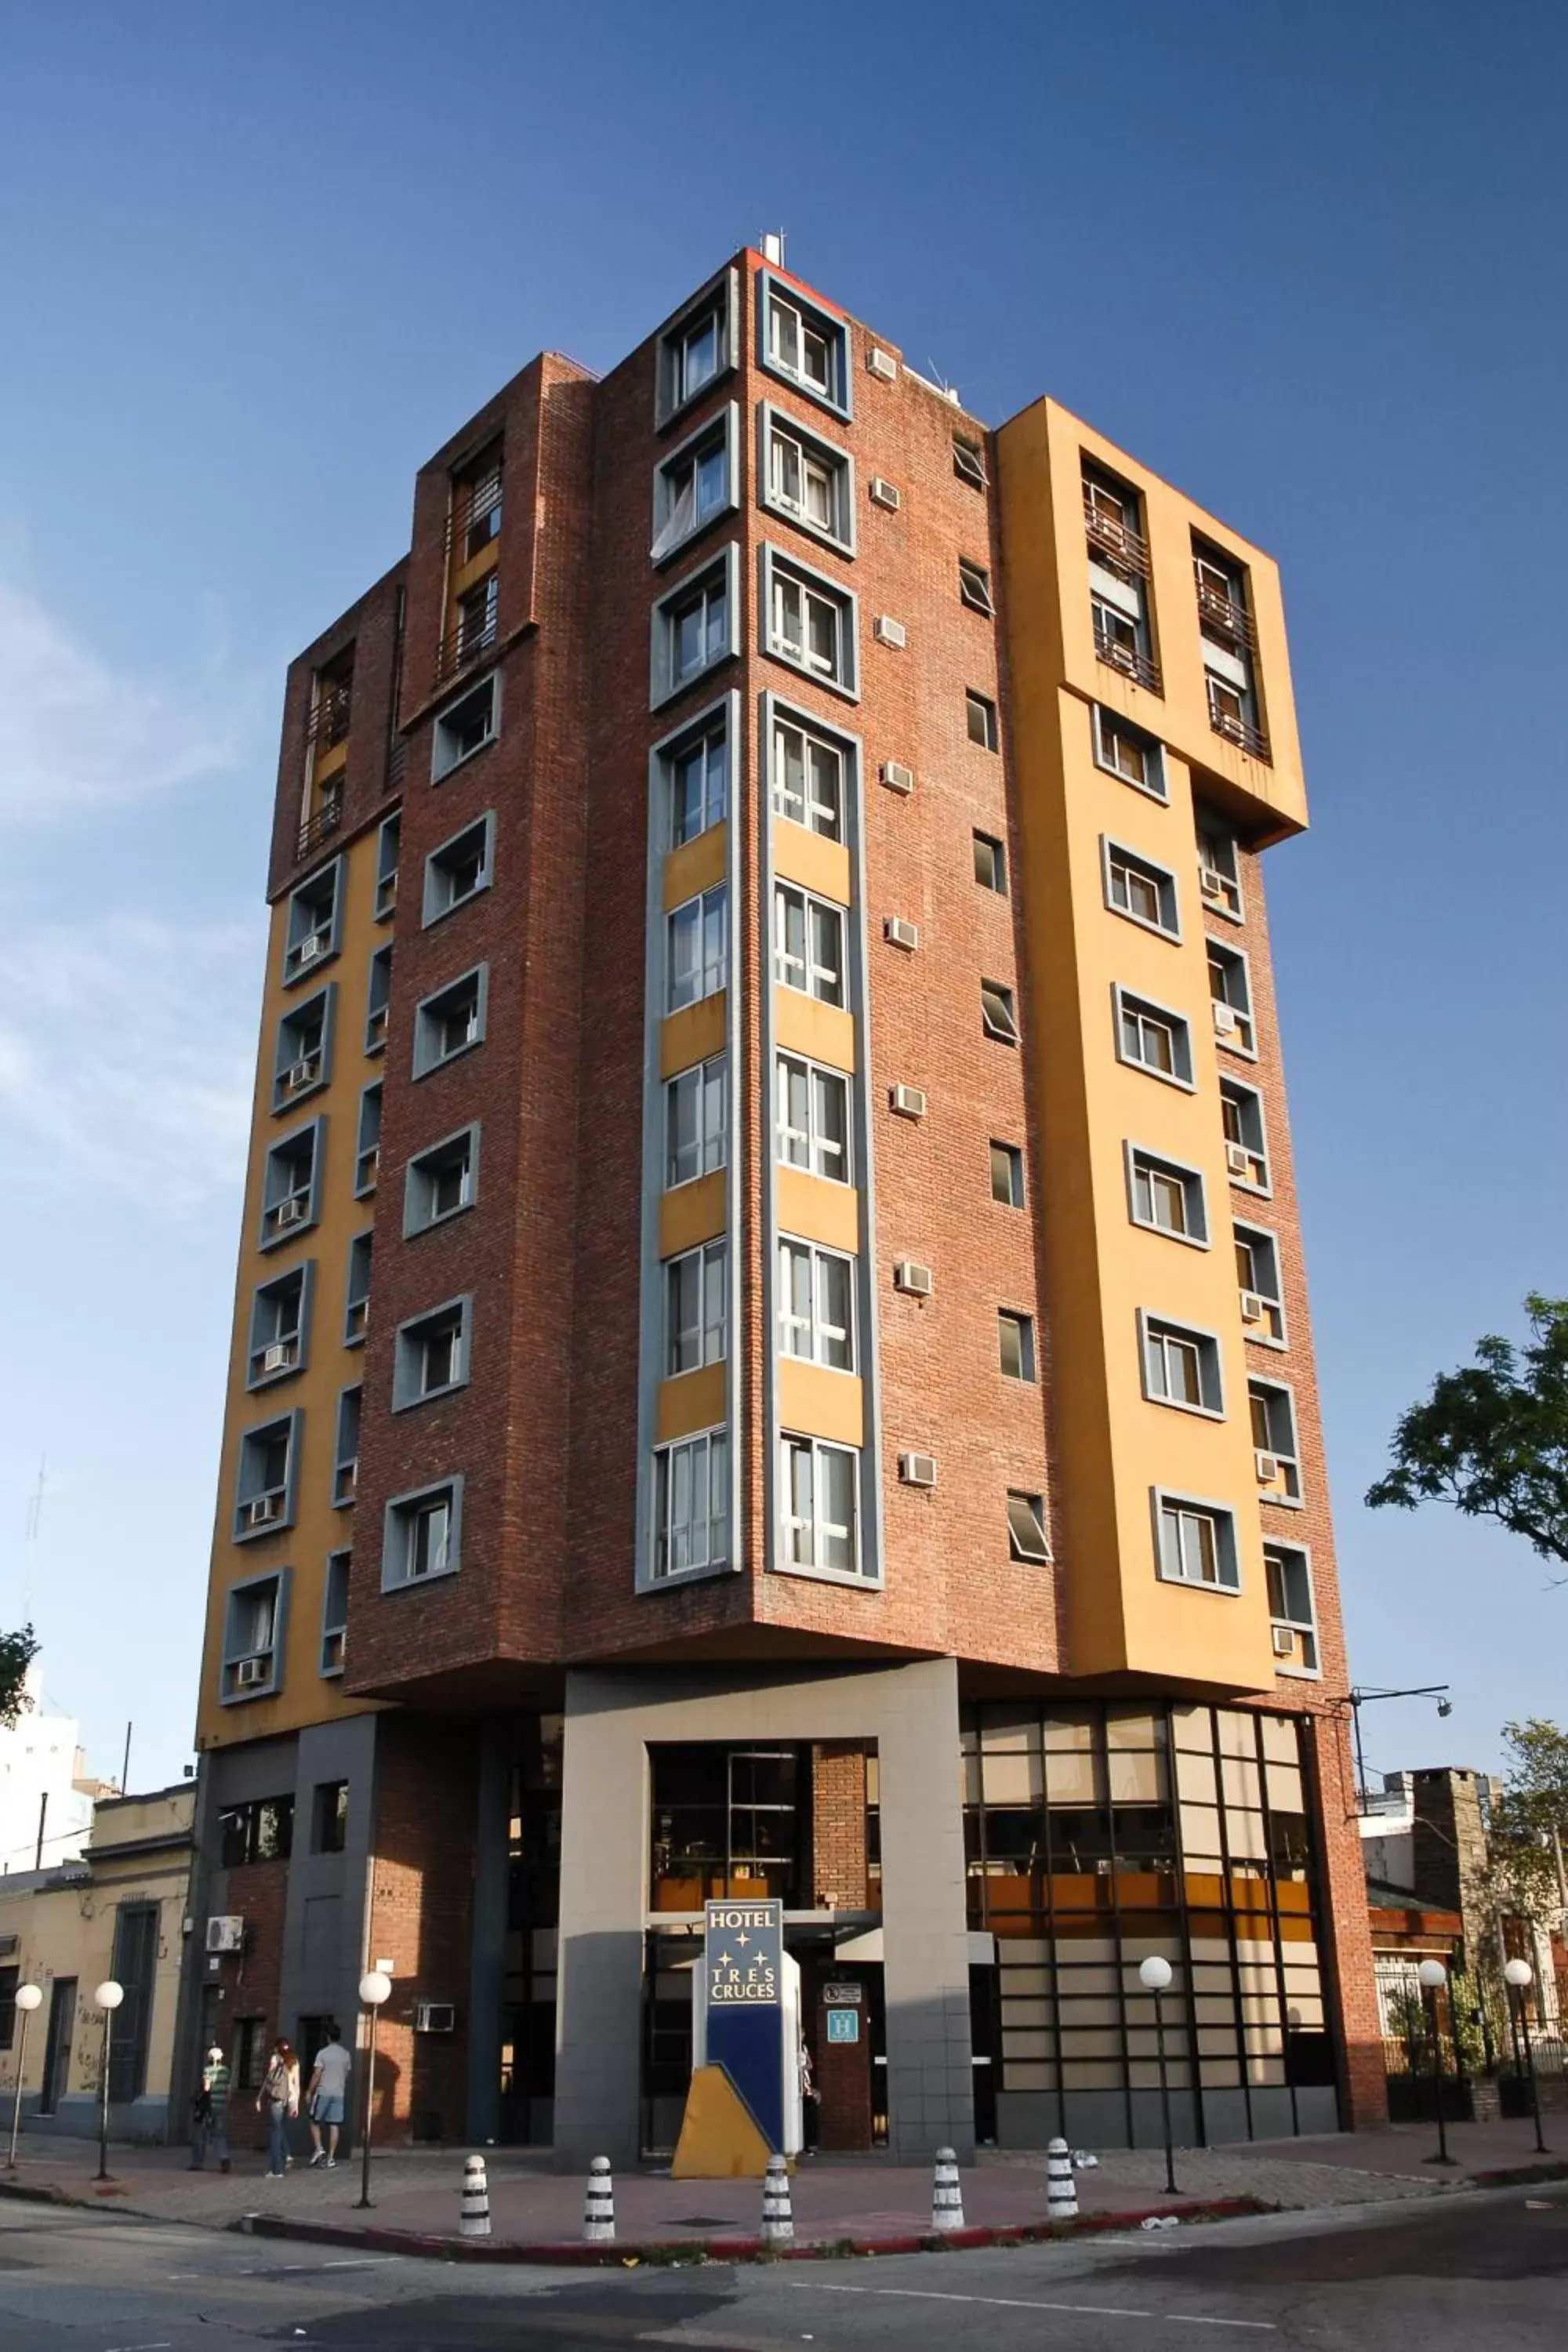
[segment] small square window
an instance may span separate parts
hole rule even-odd
[[[854,553],[854,499],[852,459],[845,453],[773,405],[764,403],[760,413],[762,504],[802,529],[850,554]]]
[[[1220,1086],[1222,1120],[1228,1177],[1231,1184],[1266,1195],[1272,1190],[1262,1099],[1257,1090],[1236,1079],[1222,1076]]]
[[[678,737],[655,748],[656,781],[661,781],[668,814],[668,847],[679,848],[727,819],[730,775],[731,710],[727,703]]]
[[[952,455],[954,474],[958,478],[981,490],[987,487],[987,478],[983,446],[955,433],[952,436]]]
[[[313,972],[339,950],[342,893],[342,861],[340,857],[300,885],[290,895],[284,927],[285,947],[283,978],[288,986]]]
[[[395,1335],[392,1410],[399,1412],[449,1393],[467,1384],[469,1375],[471,1299],[466,1296],[447,1301],[399,1326]]]
[[[430,853],[426,861],[422,923],[426,928],[469,901],[490,887],[492,877],[494,821],[493,813],[484,814]]]
[[[993,752],[998,749],[999,740],[996,707],[994,701],[973,690],[966,690],[967,740]]]
[[[998,1309],[998,1330],[1001,1370],[1005,1377],[1031,1383],[1037,1378],[1033,1318],[1014,1311]]]
[[[1128,1159],[1131,1221],[1150,1230],[1206,1247],[1208,1234],[1202,1173],[1134,1146],[1128,1146]]]
[[[1112,910],[1146,928],[1175,941],[1181,936],[1175,878],[1172,873],[1121,845],[1102,836],[1106,904]]]
[[[738,407],[731,402],[719,415],[663,457],[655,467],[653,497],[654,530],[649,559],[656,566],[664,562],[723,515],[738,506],[737,481]]]
[[[307,1368],[310,1317],[315,1265],[309,1260],[258,1286],[252,1296],[247,1364],[247,1388],[253,1390],[291,1376]]]
[[[686,1070],[666,1083],[666,1189],[672,1189],[726,1165],[728,1155],[728,1068],[723,1056],[714,1056],[704,1064]]]
[[[1256,1058],[1256,1033],[1251,999],[1248,961],[1245,954],[1211,938],[1206,942],[1209,980],[1216,1041],[1232,1052]]]
[[[361,1095],[355,1161],[354,1193],[356,1198],[365,1198],[374,1192],[378,1179],[383,1105],[383,1084],[378,1081],[363,1088]]]
[[[1184,1017],[1158,1003],[1117,985],[1112,992],[1117,1053],[1121,1060],[1151,1075],[1190,1090],[1194,1084],[1189,1024]]]
[[[289,1571],[284,1569],[231,1587],[226,1605],[220,1695],[226,1702],[274,1696],[281,1685],[287,1593]],[[268,1858],[259,1853],[251,1859]]]
[[[320,1117],[273,1144],[268,1150],[264,1168],[259,1245],[263,1250],[279,1245],[309,1229],[317,1222],[327,1122]]]
[[[395,913],[397,900],[401,828],[401,815],[395,814],[382,823],[378,841],[377,872],[374,897],[374,914],[377,920],[385,920]]]
[[[436,719],[433,739],[432,782],[440,781],[493,740],[499,730],[500,707],[500,677],[493,675],[470,688]]]
[[[368,1328],[373,1254],[373,1233],[368,1230],[352,1238],[350,1244],[345,1291],[344,1347],[363,1345]]]
[[[651,707],[657,708],[684,691],[722,662],[738,654],[738,556],[732,543],[697,572],[681,579],[653,604],[650,621]]]
[[[345,1850],[348,1816],[349,1783],[342,1780],[315,1784],[312,1796],[311,1851],[318,1853],[339,1853]]]
[[[1022,1150],[1016,1146],[994,1139],[989,1145],[992,1198],[1002,1204],[1020,1209],[1025,1205],[1024,1160]]]
[[[853,776],[851,749],[847,743],[816,728],[791,713],[777,713],[771,727],[771,777],[773,807],[777,814],[837,843],[845,839],[845,808]]]
[[[233,1536],[237,1542],[268,1536],[293,1526],[302,1413],[298,1409],[247,1431],[240,1435],[235,1496]]]
[[[659,337],[657,360],[656,424],[662,426],[711,385],[734,364],[732,319],[735,304],[735,272],[729,271],[696,299]]]
[[[983,1028],[986,1034],[998,1041],[1016,1046],[1020,1042],[1014,992],[1010,987],[987,980],[982,980],[981,986]]]
[[[783,285],[770,271],[758,276],[759,326],[759,358],[763,368],[788,380],[800,391],[842,416],[850,415],[850,359],[847,325]]]
[[[668,1261],[665,1269],[666,1309],[665,1377],[671,1378],[725,1360],[727,1353],[728,1311],[728,1245],[721,1238]]]
[[[667,919],[667,1011],[672,1013],[724,990],[728,982],[729,948],[729,903],[727,884],[720,884],[672,910]]]
[[[1217,1417],[1224,1413],[1219,1344],[1213,1335],[1141,1312],[1143,1394],[1152,1401]]]
[[[688,1573],[728,1565],[730,1549],[729,1449],[727,1431],[717,1429],[681,1440],[656,1452],[651,1581],[659,1582]]]
[[[1098,764],[1158,801],[1165,802],[1168,798],[1162,745],[1157,740],[1101,707],[1096,706],[1093,712],[1094,757]]]
[[[310,997],[292,1004],[279,1021],[274,1055],[272,1108],[275,1113],[286,1111],[330,1084],[331,1074],[336,984],[331,982]]]
[[[764,545],[763,552],[763,652],[851,698],[858,697],[858,599],[827,577]]]
[[[472,1206],[478,1195],[479,1128],[476,1123],[461,1129],[410,1158],[405,1173],[404,1233],[405,1239],[442,1223]]]
[[[1231,1591],[1239,1590],[1240,1578],[1233,1515],[1228,1509],[1175,1496],[1155,1492],[1158,1573],[1163,1580]]]
[[[385,1507],[382,1581],[384,1591],[414,1584],[455,1572],[459,1569],[463,1480],[457,1475],[426,1487],[392,1498]]]
[[[960,557],[957,561],[960,601],[970,609],[992,618],[994,611],[990,574],[986,568],[970,560]]]
[[[292,1850],[294,1800],[290,1794],[252,1801],[221,1810],[218,1815],[218,1867],[227,1870],[261,1863],[288,1861]],[[255,2080],[239,2084],[237,2079],[245,2068],[245,2030],[253,2021],[237,2019],[234,2021],[240,2046],[236,2066],[237,2087],[260,2088],[261,2074],[258,2071]]]
[[[1046,1527],[1044,1498],[1042,1495],[1009,1489],[1006,1499],[1009,1555],[1015,1560],[1048,1564],[1051,1555]]]
[[[1003,842],[976,830],[973,835],[974,879],[979,885],[1002,896],[1007,895],[1006,853]]]
[[[352,1554],[345,1549],[328,1555],[324,1585],[320,1672],[324,1678],[340,1675],[343,1669],[345,1648]]]
[[[342,1389],[339,1394],[334,1451],[333,1504],[335,1508],[352,1504],[356,1498],[360,1445],[363,1393],[360,1384]]]
[[[419,1003],[416,1010],[413,1076],[421,1078],[484,1042],[488,988],[488,965],[480,964]]]
[[[363,1051],[368,1057],[384,1051],[388,1030],[394,949],[390,942],[374,951],[369,963]]]

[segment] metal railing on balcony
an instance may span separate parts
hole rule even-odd
[[[493,610],[480,623],[461,621],[441,641],[437,656],[437,684],[449,679],[478,660],[496,644],[499,634],[498,617]]]
[[[1215,709],[1211,703],[1210,713],[1211,727],[1215,733],[1237,745],[1251,756],[1268,762],[1271,757],[1268,740],[1265,733],[1247,719],[1231,712]]]
[[[1232,597],[1217,589],[1194,566],[1196,593],[1201,627],[1227,641],[1255,651],[1257,643],[1254,624],[1246,608]]]
[[[300,824],[297,845],[297,856],[301,859],[308,856],[326,838],[338,828],[342,819],[342,799],[341,791],[331,791],[324,796],[319,807]]]
[[[352,683],[320,685],[316,701],[308,721],[306,740],[319,751],[330,749],[346,739],[351,729]]]
[[[1103,549],[1118,562],[1145,576],[1149,575],[1150,564],[1147,542],[1135,529],[1094,502],[1086,490],[1084,505],[1086,532],[1090,543]]]
[[[392,741],[388,754],[386,772],[387,782],[389,786],[400,781],[404,775],[406,768],[407,751],[406,741],[399,736]]]
[[[1114,637],[1100,626],[1097,617],[1095,631],[1095,646],[1098,658],[1157,694],[1163,690],[1160,669],[1146,655]]]

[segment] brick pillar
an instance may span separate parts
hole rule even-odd
[[[812,1822],[814,1895],[816,1906],[858,1911],[868,1907],[867,1871],[866,1806],[866,1753],[862,1742],[820,1742],[812,1746]]]
[[[1346,2126],[1354,2129],[1375,2127],[1387,2123],[1386,2074],[1373,1962],[1367,1893],[1348,1724],[1333,1715],[1317,1714],[1303,1717],[1303,1730],[1316,1790],[1318,1842],[1321,1864],[1321,1955],[1325,1999],[1337,2044],[1342,2115]]]
[[[467,2056],[478,1762],[476,1725],[388,1713],[379,1725],[368,1960],[391,1960],[395,1989],[377,2026],[375,2127],[379,2138],[458,2140],[464,2135],[467,2104]],[[420,1999],[456,2004],[458,2027],[451,2033],[415,2033],[416,2005]]]

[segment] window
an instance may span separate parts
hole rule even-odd
[[[1205,903],[1239,921],[1244,914],[1237,845],[1234,836],[1200,824],[1197,836],[1200,889]]]
[[[1202,1245],[1207,1244],[1208,1233],[1202,1176],[1199,1172],[1157,1156],[1139,1147],[1129,1145],[1128,1155],[1131,1215],[1134,1223],[1159,1233]]]
[[[335,1507],[349,1505],[355,1500],[359,1461],[363,1391],[358,1384],[342,1389],[339,1393],[335,1438],[332,1500]]]
[[[471,1298],[463,1295],[400,1325],[395,1334],[392,1409],[397,1412],[449,1393],[467,1383],[469,1374]]]
[[[734,364],[730,324],[733,299],[732,273],[727,272],[715,286],[708,289],[659,338],[657,369],[656,421],[661,425]]]
[[[728,1433],[718,1428],[660,1448],[655,1456],[652,1576],[653,1581],[727,1564],[729,1556]]]
[[[389,943],[376,950],[371,958],[368,975],[367,1003],[364,1034],[364,1051],[367,1055],[378,1054],[385,1048],[388,1026],[394,947]]]
[[[395,814],[384,821],[379,832],[376,877],[374,908],[376,920],[384,920],[395,912],[397,900],[401,826],[400,815]]]
[[[461,667],[473,660],[495,642],[499,627],[499,572],[492,569],[485,577],[458,597],[456,639],[451,666]]]
[[[406,1239],[442,1223],[472,1206],[477,1196],[479,1129],[477,1124],[464,1128],[411,1158],[405,1171],[404,1234]]]
[[[853,1450],[809,1438],[785,1435],[781,1442],[781,1481],[784,1562],[790,1567],[851,1575],[858,1570],[858,1457]]]
[[[1223,1390],[1218,1343],[1213,1335],[1140,1312],[1143,1390],[1147,1399],[1217,1417],[1223,1414]]]
[[[853,1312],[854,1262],[849,1258],[803,1242],[782,1238],[778,1246],[779,1344],[782,1354],[848,1372],[855,1370]]]
[[[779,882],[774,885],[774,977],[777,982],[837,1007],[844,1004],[844,909],[792,884]]]
[[[389,1499],[385,1508],[382,1581],[384,1590],[405,1586],[457,1571],[459,1568],[463,1480],[456,1475],[437,1484]]]
[[[838,1181],[850,1181],[848,1124],[848,1082],[844,1076],[795,1055],[780,1054],[775,1062],[775,1114],[779,1157],[783,1162]]]
[[[436,719],[433,739],[432,782],[438,782],[488,745],[499,732],[500,677],[493,675],[469,689]]]
[[[1152,658],[1147,603],[1148,550],[1142,530],[1142,503],[1134,489],[1086,462],[1083,473],[1084,512],[1089,546],[1089,572],[1092,622],[1097,657],[1153,691],[1160,691],[1160,673]]]
[[[801,390],[845,417],[850,414],[847,326],[783,286],[769,272],[762,272],[758,279],[761,326],[759,356],[764,368],[787,379]]]
[[[1003,1374],[1012,1379],[1031,1383],[1036,1377],[1034,1327],[1032,1318],[1014,1311],[999,1309],[997,1317],[1000,1362]]]
[[[383,1084],[378,1081],[363,1088],[361,1095],[355,1159],[354,1192],[356,1198],[366,1197],[374,1191],[378,1178],[383,1106]]]
[[[1250,1056],[1256,1055],[1256,1035],[1251,1003],[1248,963],[1245,954],[1210,939],[1206,943],[1209,979],[1216,1040],[1230,1050]]]
[[[426,861],[422,923],[426,928],[464,905],[489,887],[492,879],[494,814],[487,812],[430,853]]]
[[[1284,1345],[1285,1319],[1277,1237],[1266,1230],[1237,1223],[1233,1227],[1241,1315],[1247,1339],[1265,1344]]]
[[[1320,1664],[1310,1556],[1304,1548],[1265,1543],[1263,1554],[1278,1671],[1317,1675]]]
[[[1248,1381],[1249,1410],[1258,1485],[1266,1499],[1278,1503],[1301,1504],[1302,1489],[1293,1397],[1289,1386],[1254,1379]]]
[[[342,861],[340,857],[299,886],[290,895],[285,923],[284,983],[288,986],[312,972],[339,950],[342,905]]]
[[[353,1237],[350,1244],[346,1283],[343,1345],[348,1348],[362,1344],[367,1333],[370,1299],[373,1250],[373,1233],[366,1231]]]
[[[1020,1040],[1013,989],[983,978],[981,984],[982,1013],[983,1027],[986,1034],[1001,1042],[1016,1046]]]
[[[263,1174],[263,1196],[259,1244],[264,1250],[294,1237],[312,1225],[318,1218],[321,1167],[324,1156],[325,1119],[318,1118],[273,1144],[268,1151]]]
[[[1097,764],[1163,803],[1168,798],[1162,747],[1158,741],[1101,707],[1096,706],[1093,712],[1094,755]]]
[[[237,1542],[268,1535],[293,1525],[301,1413],[298,1409],[242,1433],[239,1443],[233,1533]]]
[[[1004,897],[1008,893],[1005,850],[1003,842],[976,830],[973,835],[974,879],[979,885]]]
[[[1042,1495],[1009,1489],[1006,1498],[1009,1557],[1016,1560],[1039,1563],[1049,1562],[1051,1556],[1046,1528],[1044,1498]]]
[[[847,456],[770,404],[763,404],[759,415],[763,440],[762,499],[764,506],[849,553],[854,553],[853,466]]]
[[[1194,1085],[1190,1027],[1184,1017],[1151,1000],[1136,995],[1118,984],[1112,989],[1118,1058],[1157,1076],[1190,1089]]]
[[[258,1286],[252,1296],[246,1386],[252,1390],[300,1371],[307,1364],[310,1310],[313,1286],[314,1261],[308,1261]]]
[[[275,1048],[271,1108],[275,1113],[285,1110],[329,1084],[331,1073],[331,1044],[336,987],[334,982],[292,1006],[279,1021]]]
[[[858,614],[856,596],[829,579],[765,544],[763,551],[764,652],[853,698],[858,693]]]
[[[649,561],[659,565],[702,531],[721,514],[736,508],[738,410],[732,402],[714,419],[665,457],[655,468],[653,492],[654,530]]]
[[[1022,1150],[1005,1142],[992,1139],[989,1146],[991,1191],[994,1201],[1020,1210],[1025,1205],[1024,1159]]]
[[[352,1554],[347,1550],[340,1550],[328,1555],[324,1590],[320,1672],[324,1677],[341,1675],[343,1670]]]
[[[1181,937],[1174,875],[1110,839],[1102,837],[1106,902],[1111,909],[1171,940]]]
[[[960,600],[967,608],[992,618],[994,611],[990,574],[986,568],[970,560],[960,557],[958,561],[958,578]]]
[[[728,1154],[728,1068],[724,1057],[716,1056],[679,1075],[666,1085],[666,1189],[671,1189],[726,1165]]]
[[[1155,1498],[1158,1532],[1158,1573],[1163,1580],[1234,1591],[1239,1589],[1239,1572],[1233,1515],[1225,1508],[1157,1492]]]
[[[255,1800],[220,1811],[218,1817],[218,1866],[225,1870],[260,1863],[288,1860],[292,1853],[294,1799],[288,1794],[270,1799]]]
[[[479,557],[500,533],[502,509],[502,447],[498,441],[468,464],[453,479],[452,493],[453,541],[462,551],[458,563],[465,564]]]
[[[953,470],[956,478],[983,491],[988,486],[984,450],[981,445],[955,433],[952,436]]]
[[[232,1587],[226,1604],[220,1692],[225,1700],[273,1696],[280,1686],[284,1625],[286,1571],[277,1571]]]
[[[835,842],[844,841],[847,754],[844,747],[791,718],[775,718],[772,730],[772,803],[776,813]]]
[[[996,708],[993,701],[974,690],[966,690],[966,718],[968,740],[994,752],[1000,745]]]
[[[667,784],[669,816],[668,847],[679,848],[727,818],[729,775],[729,728],[727,712],[721,714],[658,755]]]
[[[1256,756],[1268,758],[1268,745],[1259,725],[1254,664],[1257,636],[1249,610],[1246,571],[1210,544],[1194,539],[1193,549],[1194,578],[1211,724],[1214,730]]]
[[[673,1377],[724,1360],[727,1351],[728,1297],[728,1249],[726,1240],[717,1239],[666,1263],[666,1325],[665,1377]]]
[[[1223,1076],[1220,1082],[1222,1119],[1229,1181],[1245,1189],[1266,1194],[1271,1190],[1262,1099],[1256,1090],[1239,1081]]]
[[[672,910],[667,920],[667,1010],[671,1013],[726,989],[728,980],[729,929],[728,887],[721,883]]]
[[[343,1852],[346,1845],[349,1787],[348,1781],[341,1780],[315,1784],[312,1797],[311,1852],[319,1853],[335,1853]]]
[[[484,1041],[488,987],[488,964],[480,964],[420,1003],[416,1008],[413,1076],[421,1078]]]
[[[653,605],[651,618],[651,704],[655,709],[689,687],[715,666],[738,652],[737,551],[731,545],[700,572],[678,583]]]

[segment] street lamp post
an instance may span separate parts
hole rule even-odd
[[[1155,2016],[1158,2066],[1162,2107],[1163,2130],[1166,2162],[1166,2192],[1179,2194],[1173,2168],[1173,2147],[1167,2063],[1163,2014],[1163,1996],[1173,1981],[1173,1970],[1170,1962],[1158,1954],[1146,1957],[1138,1967],[1141,1984],[1153,1996]]]
[[[1425,2160],[1447,2166],[1453,2161],[1447,2151],[1444,2110],[1444,2077],[1436,2003],[1437,1991],[1449,1982],[1445,1963],[1432,1957],[1420,1962],[1417,1973],[1424,1994],[1426,2009],[1438,2145],[1436,2154]],[[1452,2022],[1452,1994],[1450,1989],[1450,2018]]]
[[[96,2179],[106,2181],[110,2177],[107,2163],[110,2112],[110,2076],[112,2018],[124,1998],[123,1987],[111,1979],[100,1983],[95,1991],[94,2001],[103,2011],[100,2129],[100,2166]]]
[[[363,2132],[362,2154],[362,2194],[355,2210],[371,2210],[373,2203],[370,2194],[376,2028],[379,2011],[391,1995],[392,1986],[390,1978],[380,1967],[367,1971],[359,1984],[359,1998],[369,2012],[369,2021]]]
[[[1508,1985],[1518,2032],[1522,2038],[1526,2072],[1530,2086],[1531,2103],[1537,2152],[1549,2153],[1542,2133],[1538,2088],[1524,1994],[1533,1981],[1533,1971],[1530,1963],[1521,1958],[1513,1958],[1505,1962],[1503,1973]]]
[[[41,2004],[44,1996],[41,1988],[32,1983],[23,1983],[16,1988],[14,2005],[20,2013],[20,2034],[16,2064],[16,2075],[9,2147],[8,2169],[16,2170],[28,2023],[31,2015]]]

